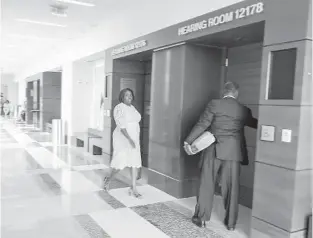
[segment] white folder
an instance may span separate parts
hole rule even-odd
[[[192,144],[191,146],[195,145],[198,150],[196,152],[192,153],[191,148],[190,150],[192,154],[196,154],[203,150],[207,148],[214,143],[216,139],[215,138],[213,134],[207,131],[206,131],[198,137]]]

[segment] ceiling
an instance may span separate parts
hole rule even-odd
[[[58,17],[51,14],[49,5],[57,3],[55,0],[2,0],[2,9],[1,24],[2,24],[0,64],[4,73],[11,73],[17,70],[33,57],[35,52],[55,51],[66,42],[83,37],[95,28],[102,24],[104,20],[110,18],[110,9],[114,9],[118,1],[112,0],[89,0],[95,3],[97,7],[87,7],[78,5],[63,3],[62,5],[69,7],[67,8],[68,17]],[[34,21],[54,23],[55,24],[66,25],[66,27],[56,27],[23,22],[18,21],[17,19],[26,19]]]
[[[79,59],[134,38],[166,27],[180,22],[244,0],[227,0],[219,1],[197,0],[193,1],[185,0],[87,0],[95,3],[96,7],[88,7],[71,4],[65,4],[68,8],[68,16],[64,18],[52,15],[50,11],[50,5],[55,4],[55,0],[1,0],[1,26],[0,66],[2,74],[14,74],[18,80],[22,80],[31,75],[58,67],[64,63]],[[47,26],[17,21],[17,19],[21,19],[65,25],[66,27]],[[91,61],[96,60],[103,55],[96,55]]]

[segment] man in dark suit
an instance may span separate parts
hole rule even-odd
[[[227,82],[224,86],[224,98],[213,100],[209,102],[204,112],[184,142],[184,147],[187,153],[191,154],[187,147],[197,138],[207,129],[215,136],[216,142],[203,151],[200,162],[201,171],[199,188],[195,213],[192,219],[193,223],[201,227],[205,226],[205,222],[210,220],[212,210],[215,185],[221,179],[222,195],[226,212],[224,223],[229,230],[234,230],[236,225],[238,214],[240,165],[248,165],[248,160],[246,144],[244,134],[244,127],[248,126],[256,129],[258,121],[253,117],[250,109],[241,104],[237,101],[239,88],[237,84],[232,82]],[[197,148],[194,146],[191,147],[192,152],[196,152]]]

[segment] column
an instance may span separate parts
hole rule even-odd
[[[203,111],[209,100],[213,98],[218,98],[220,93],[222,60],[222,50],[213,48],[195,46],[191,45],[183,45],[155,52],[153,55],[152,65],[151,94],[151,108],[150,121],[149,140],[148,183],[176,197],[187,197],[196,194],[198,174],[199,174],[198,165],[199,157],[186,155],[182,148],[183,142]]]
[[[40,90],[40,126],[41,130],[45,130],[45,127],[46,123],[52,123],[53,118],[54,119],[60,119],[61,117],[61,81],[62,73],[60,72],[44,72],[40,82],[41,89]]]
[[[308,216],[312,211],[312,143],[312,46],[311,1],[276,0],[267,2],[263,56],[260,101],[259,114],[259,127],[256,158],[252,218],[252,232],[251,237],[256,237],[258,232],[262,232],[268,237],[305,237]]]
[[[62,66],[62,70],[61,101],[61,118],[65,124],[65,129],[68,143],[72,144],[74,138],[76,133],[87,132],[89,127],[90,121],[90,106],[92,102],[92,81],[93,73],[92,68],[92,64],[84,61],[68,62]]]
[[[26,107],[26,123],[28,124],[32,124],[33,122],[33,113],[30,111],[33,110],[33,82],[31,81],[32,82],[27,82],[26,93],[26,98],[27,102]]]

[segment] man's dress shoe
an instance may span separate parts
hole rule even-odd
[[[205,221],[202,221],[199,217],[193,216],[192,219],[192,223],[193,223],[199,227],[202,227],[200,228],[205,227],[206,227],[206,225]]]

